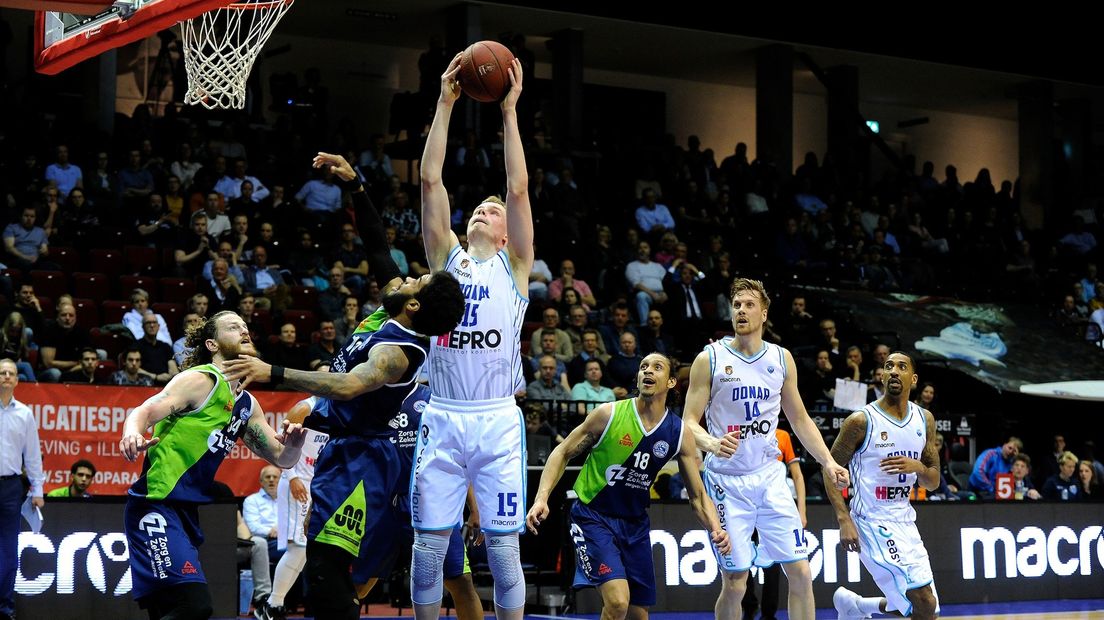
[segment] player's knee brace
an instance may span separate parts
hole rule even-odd
[[[443,565],[449,542],[449,536],[424,532],[415,532],[411,565],[411,594],[412,602],[417,605],[428,605],[439,603],[443,597]]]
[[[282,561],[286,560],[286,567],[294,570],[296,574],[300,573],[303,569],[305,565],[307,552],[306,547],[298,544],[290,543],[287,547],[284,555]]]
[[[330,545],[312,542],[308,544],[305,569],[308,585],[309,599],[316,618],[320,620],[343,620],[359,618],[359,604],[349,571],[352,557],[346,551]]]
[[[524,576],[520,562],[519,541],[517,532],[507,534],[488,534],[486,538],[488,562],[494,581],[494,601],[497,606],[507,610],[522,608],[525,603],[525,589]]]

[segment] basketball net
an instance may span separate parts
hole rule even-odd
[[[185,67],[188,79],[188,88],[184,102],[193,105],[201,105],[209,109],[241,109],[245,107],[246,83],[256,58],[279,21],[292,5],[295,0],[264,0],[258,1],[238,2],[184,21],[182,26]]]

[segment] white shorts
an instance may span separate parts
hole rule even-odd
[[[805,534],[796,505],[785,479],[786,467],[779,461],[775,461],[749,474],[737,475],[716,473],[707,468],[703,474],[707,492],[716,505],[721,526],[727,531],[731,545],[731,553],[722,555],[714,548],[720,568],[728,572],[746,571],[755,566],[766,567],[776,563],[786,563],[808,559],[808,549]],[[759,531],[759,545],[752,543],[753,530]]]
[[[912,612],[912,604],[906,595],[906,591],[930,585],[936,598],[936,612],[940,611],[928,555],[914,523],[868,521],[852,514],[852,520],[857,528],[860,544],[860,559],[886,598],[888,611],[898,611],[907,618]]]
[[[413,528],[422,531],[438,531],[450,529],[458,524],[457,516],[462,514],[469,482],[473,486],[481,518],[481,530],[492,533],[523,532],[526,509],[526,464],[523,417],[513,398],[484,401],[455,401],[434,396],[424,410],[412,474],[410,503]]]
[[[307,519],[310,513],[311,503],[309,497],[310,479],[302,479],[308,490],[308,499],[306,503],[297,501],[290,493],[289,482],[286,478],[281,477],[277,490],[277,549],[285,549],[288,541],[301,546],[307,545],[306,526]]]

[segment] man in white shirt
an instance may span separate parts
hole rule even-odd
[[[637,260],[629,263],[625,270],[625,277],[635,295],[635,303],[639,325],[645,326],[648,313],[652,306],[665,303],[667,298],[663,285],[666,269],[660,264],[651,260],[650,253],[650,245],[642,240],[638,245]]]
[[[130,298],[133,307],[123,316],[122,322],[130,331],[136,340],[142,339],[145,335],[142,325],[142,319],[147,314],[154,314],[158,321],[159,327],[157,335],[158,340],[170,345],[174,344],[168,330],[166,322],[163,316],[152,312],[149,308],[149,294],[144,289],[136,288],[132,290]]]
[[[207,193],[205,200],[204,209],[208,219],[207,234],[216,239],[225,233],[231,230],[231,223],[227,215],[222,212],[223,205],[222,198],[218,192],[214,191]]]
[[[228,201],[241,196],[241,182],[247,180],[253,184],[254,191],[251,199],[256,203],[260,202],[270,195],[270,191],[255,177],[246,174],[247,166],[245,159],[237,159],[234,164],[234,172],[224,176],[217,182],[214,189]]]
[[[44,476],[36,422],[33,414],[27,406],[14,398],[14,390],[18,383],[18,371],[14,362],[4,358],[0,363],[0,618],[13,618],[15,613],[14,589],[18,560],[18,537],[20,529],[20,510],[25,499],[21,477],[25,469],[31,485],[30,495],[32,504],[40,509],[44,505],[43,494]]]
[[[283,552],[278,550],[278,522],[277,491],[282,471],[275,466],[267,465],[261,470],[260,477],[261,490],[245,498],[243,505],[243,518],[250,532],[253,544],[266,549],[268,553],[259,553],[252,556],[254,588],[254,600],[265,600],[271,591],[271,573],[269,563],[280,556]]]

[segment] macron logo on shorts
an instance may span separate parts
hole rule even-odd
[[[625,446],[632,446],[633,442],[630,434],[626,433],[619,441],[620,445]]]

